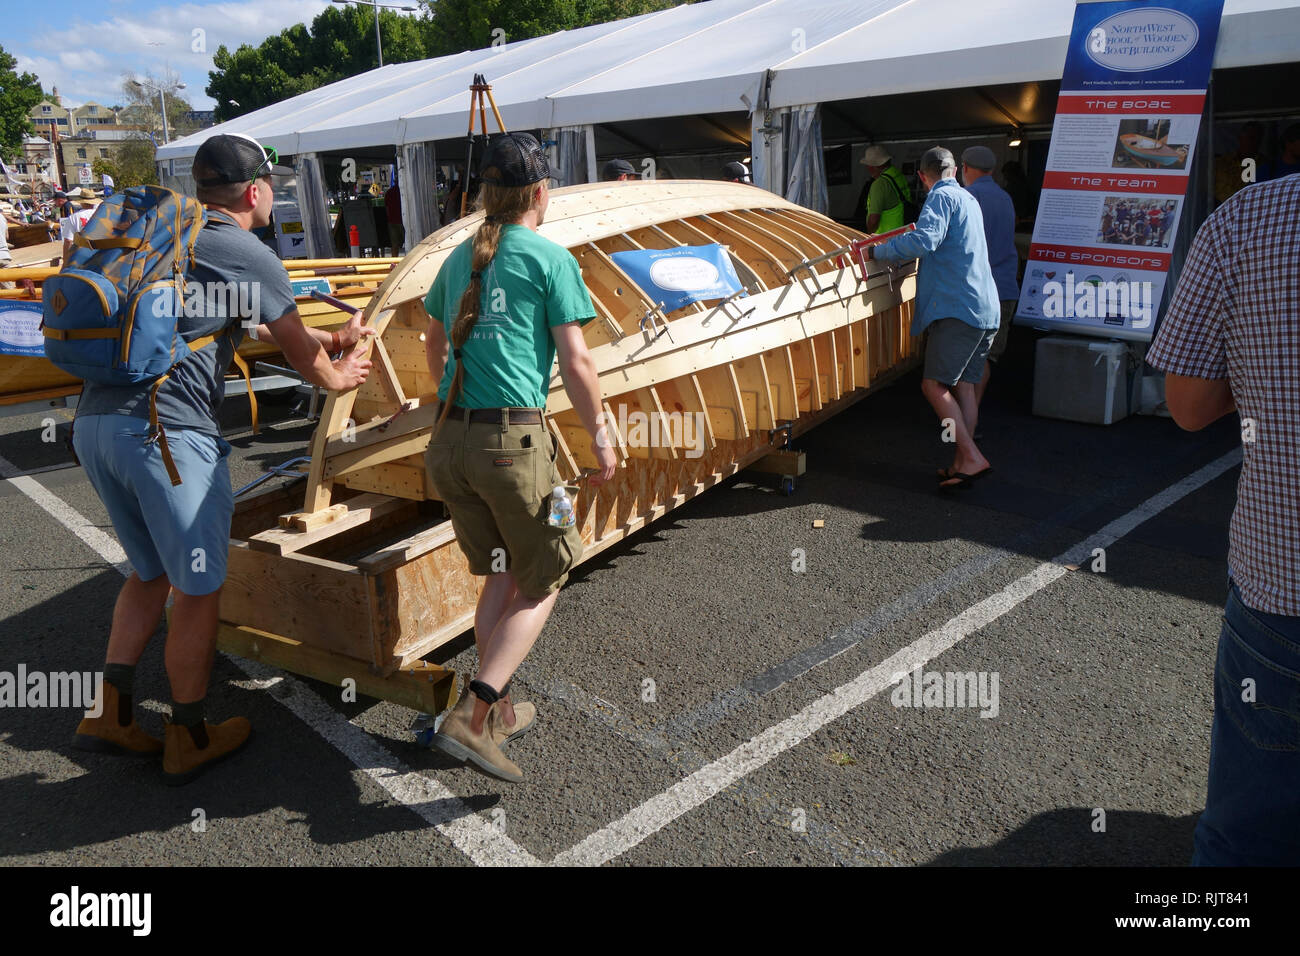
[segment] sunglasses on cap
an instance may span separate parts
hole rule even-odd
[[[269,175],[273,167],[278,164],[278,153],[275,147],[268,147],[258,144],[265,154],[265,158],[255,171],[250,181],[250,184],[254,183],[257,179],[264,175]]]

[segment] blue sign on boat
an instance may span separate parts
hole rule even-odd
[[[635,250],[611,253],[611,258],[630,278],[656,302],[663,302],[666,313],[698,301],[725,298],[743,289],[727,251],[719,243],[699,246],[685,246],[662,250]]]
[[[39,301],[28,302],[0,301],[0,354],[36,357],[44,357],[44,338],[40,328],[42,317],[42,307]]]

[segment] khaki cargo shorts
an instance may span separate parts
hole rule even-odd
[[[425,452],[425,463],[433,486],[449,511],[458,542],[467,558],[470,572],[478,577],[510,570],[522,594],[536,600],[560,588],[582,554],[582,540],[577,526],[560,529],[547,523],[553,487],[564,483],[555,465],[556,446],[544,424],[492,424],[447,418]]]

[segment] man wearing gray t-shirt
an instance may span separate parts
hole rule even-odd
[[[203,142],[193,160],[193,174],[208,215],[185,278],[183,312],[177,327],[187,343],[215,335],[215,341],[181,358],[156,390],[157,419],[181,482],[174,485],[149,416],[153,382],[123,386],[85,385],[74,426],[74,450],[107,511],[133,569],[118,598],[113,615],[99,716],[85,718],[77,729],[75,743],[85,749],[135,755],[163,755],[164,781],[180,785],[244,745],[252,729],[241,716],[211,726],[204,720],[204,704],[215,647],[220,589],[224,583],[233,501],[227,462],[230,446],[222,437],[218,420],[225,371],[245,331],[264,328],[296,370],[315,385],[343,392],[364,382],[371,364],[354,345],[371,330],[361,328],[359,311],[341,333],[326,333],[306,328],[297,313],[287,273],[278,259],[249,232],[269,223],[275,156],[247,137],[220,134]],[[175,597],[164,658],[174,704],[163,742],[145,733],[133,718],[133,672],[173,590]],[[349,350],[332,363],[325,348]]]

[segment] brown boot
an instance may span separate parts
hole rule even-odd
[[[163,751],[163,742],[142,730],[132,713],[127,724],[121,724],[119,716],[121,697],[117,688],[112,684],[105,681],[101,685],[102,707],[99,717],[83,717],[77,728],[73,745],[82,750],[128,756],[156,756]]]
[[[164,782],[169,785],[182,785],[189,782],[213,764],[239,751],[247,742],[251,733],[251,724],[245,717],[233,717],[219,724],[203,724],[208,738],[206,747],[198,747],[190,728],[168,722],[165,729],[165,750],[163,760]]]
[[[508,782],[516,783],[523,779],[522,771],[502,753],[494,738],[496,711],[495,704],[490,708],[481,732],[475,735],[470,726],[476,697],[471,693],[465,693],[444,719],[431,743],[453,758],[471,763],[477,768],[488,774]]]
[[[508,727],[501,720],[499,703],[492,710],[493,739],[497,746],[501,747],[520,736],[530,729],[536,719],[536,706],[530,702],[519,702],[514,704],[515,724]]]

